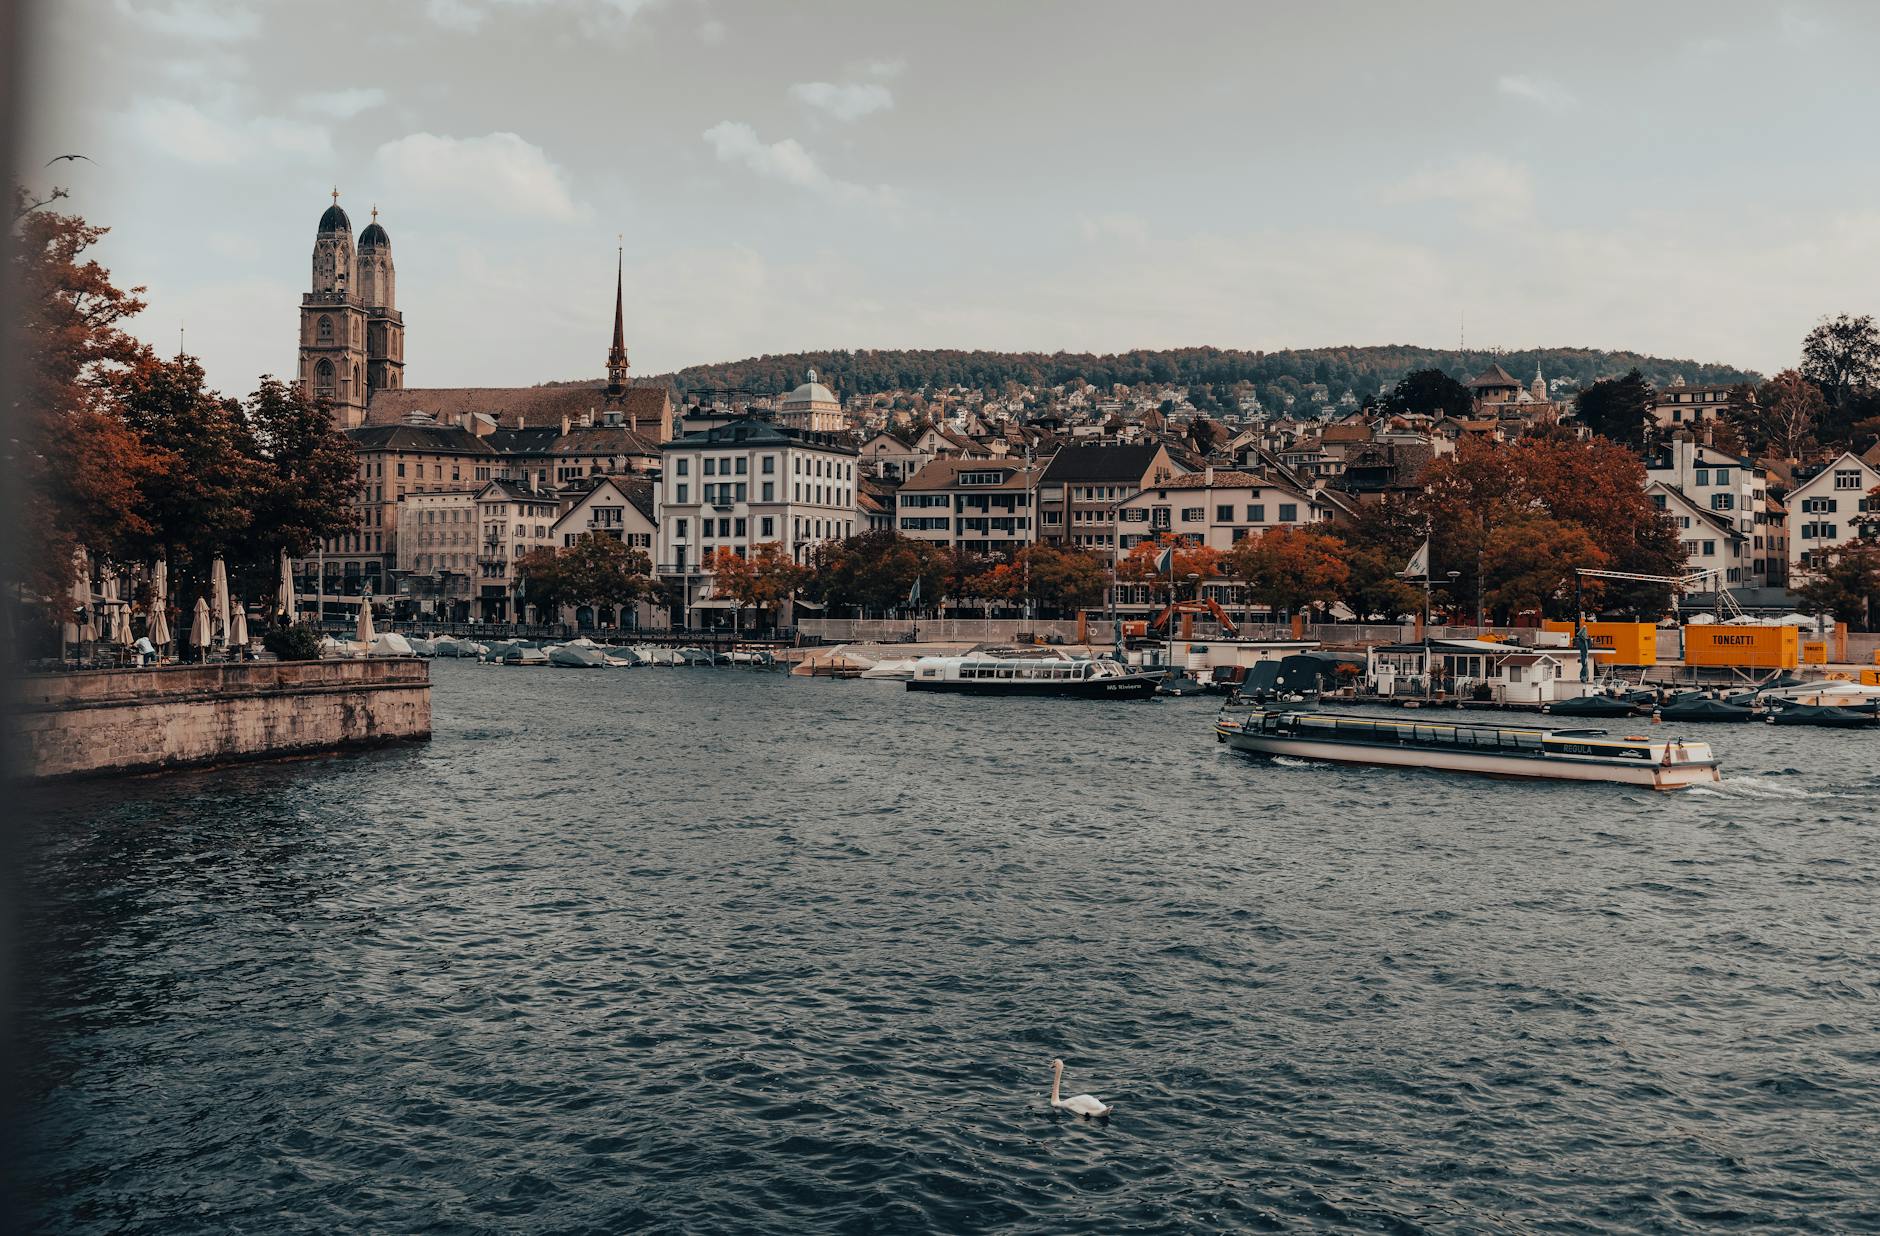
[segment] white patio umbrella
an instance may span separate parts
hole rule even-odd
[[[361,598],[356,639],[369,646],[375,635],[371,608],[372,598],[369,590]]]
[[[172,640],[167,620],[167,562],[160,558],[154,565],[152,575],[151,596],[147,625],[147,637],[153,645],[160,650]]]
[[[128,645],[134,640],[131,628],[131,606],[127,598],[129,590],[124,585],[121,575],[114,571],[106,577],[107,596],[110,602],[110,641],[115,644]]]
[[[222,557],[218,555],[213,561],[211,586],[212,590],[212,614],[215,625],[215,638],[220,642],[227,642],[230,634],[231,616],[231,607],[226,565]]]
[[[280,571],[279,594],[277,599],[278,613],[290,624],[296,620],[296,599],[289,559],[286,549],[282,547],[279,558]]]
[[[207,649],[213,637],[213,622],[209,604],[205,598],[199,596],[196,604],[191,631],[191,643],[198,652],[200,659],[206,660]]]
[[[233,603],[233,612],[230,642],[233,647],[239,650],[245,649],[249,642],[249,634],[245,608],[238,600]]]
[[[75,573],[72,594],[72,606],[76,619],[73,641],[79,643],[87,642],[96,638],[91,616],[91,586],[88,554],[81,548],[75,553]]]

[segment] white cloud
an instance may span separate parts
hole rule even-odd
[[[304,109],[340,119],[346,119],[383,105],[388,97],[383,89],[375,87],[356,87],[302,96],[300,106]]]
[[[795,139],[788,138],[765,144],[748,123],[723,121],[704,132],[703,136],[721,162],[741,164],[760,177],[779,181],[837,201],[891,205],[897,200],[894,191],[886,186],[867,186],[832,178],[817,163],[812,155]]]
[[[197,106],[176,99],[154,98],[138,101],[126,117],[134,138],[176,160],[198,166],[225,166],[270,155],[284,155],[299,159],[328,160],[332,155],[330,135],[322,126],[277,117],[257,116],[235,122]]]
[[[831,83],[818,81],[792,84],[788,93],[800,102],[843,121],[854,121],[878,111],[892,109],[894,96],[888,88],[877,83]]]
[[[1386,189],[1382,197],[1385,205],[1447,200],[1458,204],[1466,220],[1479,227],[1498,227],[1527,222],[1533,218],[1535,194],[1531,174],[1525,166],[1489,156],[1476,155],[1457,159],[1445,165],[1427,167]]]
[[[890,78],[899,76],[907,67],[905,59],[897,58],[872,60],[863,66],[863,71],[871,76]]]
[[[717,46],[723,44],[728,34],[728,29],[723,21],[713,18],[700,23],[696,30],[697,36],[702,42],[709,46]]]
[[[378,170],[388,186],[415,201],[451,202],[458,209],[479,205],[500,213],[568,221],[586,216],[587,210],[575,202],[566,174],[541,149],[513,133],[499,132],[473,138],[457,138],[420,132],[381,145],[374,154]]]
[[[595,32],[628,23],[643,10],[657,5],[662,0],[427,0],[426,13],[433,22],[452,30],[469,33],[478,30],[493,13],[500,9],[546,11],[552,9],[573,10],[581,16],[584,29]]]
[[[116,11],[139,26],[156,34],[199,42],[235,42],[249,39],[260,33],[261,17],[254,4],[246,4],[233,0],[171,0],[166,4],[116,0]]]
[[[1085,216],[1079,219],[1079,233],[1086,242],[1109,240],[1142,243],[1148,239],[1148,228],[1145,220],[1136,215],[1124,213],[1110,213],[1094,216]]]
[[[1524,75],[1504,75],[1497,80],[1497,88],[1503,95],[1530,103],[1552,112],[1564,113],[1579,107],[1579,99],[1561,84],[1549,78]]]

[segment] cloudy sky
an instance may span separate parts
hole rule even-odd
[[[636,373],[800,348],[933,347],[1096,350],[1205,344],[1254,348],[1398,342],[1451,346],[1465,320],[1469,345],[1623,347],[1771,370],[1792,364],[1800,336],[1825,312],[1880,310],[1880,174],[1871,121],[1880,111],[1880,4],[1823,2],[1634,4],[1125,2],[606,0],[59,0],[43,6],[28,183],[45,184],[44,157],[79,150],[97,162],[58,165],[78,211],[113,228],[103,254],[122,281],[149,287],[143,334],[170,347],[179,327],[225,389],[292,369],[296,301],[308,282],[314,226],[336,184],[357,230],[376,203],[394,244],[412,385],[507,384],[601,374],[611,319],[615,235],[625,243],[629,344]]]

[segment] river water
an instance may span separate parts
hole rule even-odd
[[[1127,704],[971,700],[748,671],[508,669],[438,661],[433,743],[371,754],[134,780],[67,791],[37,847],[33,1190],[45,1230],[95,1232],[781,1232],[1334,1230],[1577,1231],[1856,1230],[1880,1225],[1880,842],[1874,736],[1749,725],[1706,731],[1727,763],[1722,786],[1678,795],[1261,761],[1215,744],[1209,699]],[[1066,1087],[1117,1105],[1107,1124],[1055,1114],[1045,1103],[1052,1057],[1067,1060]]]

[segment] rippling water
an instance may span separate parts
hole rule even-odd
[[[1727,781],[1683,796],[1261,761],[1215,744],[1209,700],[1124,704],[967,700],[743,671],[506,669],[436,662],[435,742],[369,755],[132,781],[69,792],[41,846],[36,1190],[47,1230],[408,1232],[1282,1230],[1840,1231],[1880,1225],[1880,848],[1874,737],[1758,726],[1712,727]],[[1054,1115],[1045,1102],[1051,1057],[1067,1059],[1067,1093],[1091,1090],[1118,1108],[1107,1124]]]

